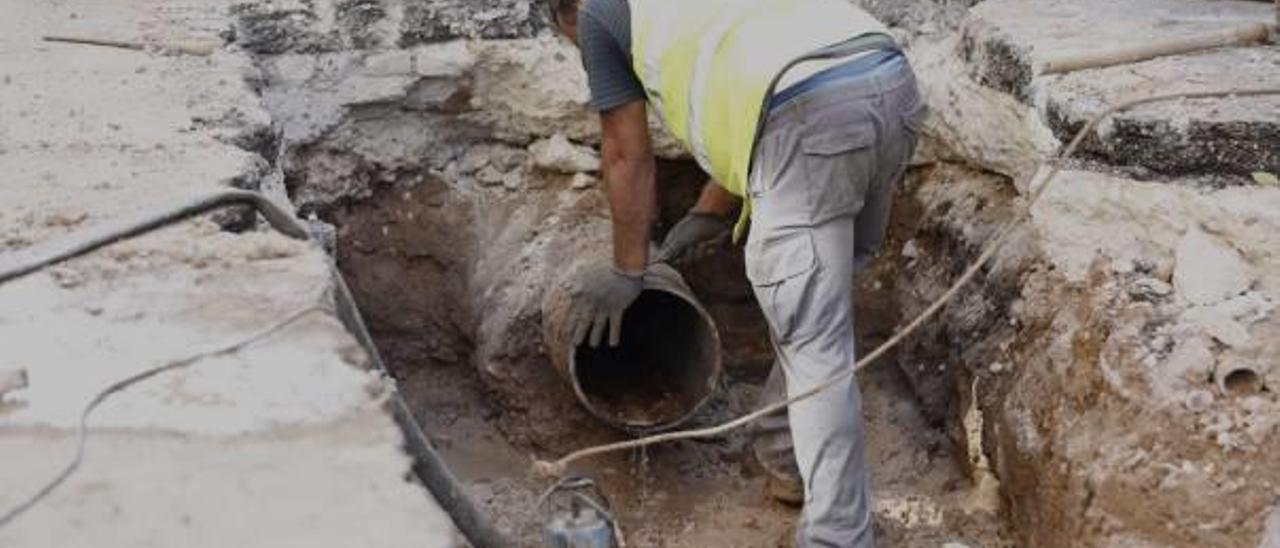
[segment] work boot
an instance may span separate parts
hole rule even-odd
[[[789,428],[787,412],[784,410],[764,416],[756,422],[754,437],[751,446],[753,456],[765,472],[767,479],[766,490],[769,496],[788,505],[802,505],[804,500],[803,482],[800,476],[794,453],[794,445]],[[785,380],[779,365],[775,363],[761,395],[762,404],[769,404],[785,399]]]
[[[766,491],[769,496],[777,501],[790,506],[802,506],[804,502],[803,484],[799,475],[776,475],[767,471]]]
[[[799,474],[793,458],[789,459],[770,458],[770,451],[758,441],[753,446],[752,454],[763,470],[766,477],[766,493],[772,498],[787,505],[796,506],[802,505],[804,501],[804,495],[803,482]]]

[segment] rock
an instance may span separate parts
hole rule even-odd
[[[1176,263],[1173,279],[1175,289],[1181,298],[1194,305],[1211,305],[1241,294],[1249,289],[1253,281],[1249,263],[1230,245],[1194,226],[1183,237],[1176,250]]]
[[[1199,389],[1191,391],[1187,394],[1183,405],[1190,411],[1194,413],[1202,413],[1208,411],[1214,403],[1216,398],[1211,391],[1204,389]]]
[[[465,41],[458,40],[443,43],[421,46],[413,49],[413,70],[420,76],[437,78],[442,77],[461,77],[474,68],[476,59]]]
[[[1054,56],[1164,40],[1199,37],[1250,21],[1271,21],[1273,8],[1261,2],[1185,2],[1177,0],[1133,0],[1119,4],[1105,0],[1080,0],[1068,3],[1051,0],[987,0],[974,7],[965,26],[962,50],[971,76],[986,86],[1008,93],[1041,110],[1057,138],[1066,142],[1089,119],[1120,100],[1162,93],[1218,89],[1274,87],[1280,80],[1274,61],[1280,48],[1267,46],[1221,48],[1059,75],[1037,75],[1040,66]],[[1101,127],[1096,138],[1085,140],[1082,149],[1117,165],[1136,166],[1168,174],[1247,175],[1251,169],[1280,166],[1280,150],[1273,145],[1280,121],[1275,115],[1280,97],[1241,97],[1228,100],[1172,101],[1149,105],[1119,113]]]
[[[488,147],[482,146],[477,146],[467,150],[458,164],[458,169],[461,174],[473,174],[490,165],[491,152]]]
[[[492,165],[486,165],[475,174],[477,181],[486,186],[495,186],[505,184],[505,179],[504,174],[499,171]]]
[[[390,76],[386,77],[364,76],[350,78],[342,81],[341,86],[337,91],[336,96],[337,102],[344,106],[375,103],[395,102],[405,97],[411,85],[418,80],[416,76]]]
[[[406,2],[403,8],[403,16],[400,26],[400,39],[403,44],[419,44],[457,38],[472,38],[501,39],[530,37],[544,27],[542,15],[533,8],[542,6],[538,0],[434,0]]]
[[[1242,347],[1249,343],[1250,336],[1247,327],[1235,318],[1226,307],[1218,306],[1209,307],[1194,307],[1183,313],[1179,320],[1182,325],[1212,337],[1219,342],[1230,347]]]
[[[492,127],[494,139],[524,144],[560,133],[575,141],[589,143],[598,141],[600,128],[598,116],[588,106],[589,97],[586,79],[577,50],[565,41],[546,38],[522,40],[484,41],[473,44],[476,61],[475,70],[468,73],[473,83],[472,107],[476,110],[469,115],[479,123]]]
[[[513,171],[504,175],[501,179],[501,184],[509,191],[516,191],[526,186],[523,174],[517,171]]]
[[[363,60],[363,73],[372,76],[397,76],[410,74],[414,72],[414,62],[413,53],[408,50],[391,50],[370,55]]]
[[[1172,294],[1174,289],[1171,285],[1161,280],[1153,278],[1140,278],[1129,285],[1129,295],[1136,300],[1147,301],[1154,301],[1162,299]]]
[[[902,247],[901,254],[905,259],[917,259],[920,255],[920,251],[916,240],[913,239],[906,242]]]
[[[282,54],[273,56],[263,60],[262,65],[273,83],[286,84],[300,84],[306,82],[317,72],[317,57],[313,55],[295,54]]]
[[[1161,280],[1171,280],[1176,267],[1178,246],[1192,228],[1202,227],[1213,232],[1216,239],[1229,242],[1237,249],[1248,250],[1259,271],[1260,290],[1274,292],[1280,289],[1280,277],[1266,274],[1280,271],[1280,258],[1262,250],[1280,249],[1280,223],[1272,212],[1280,208],[1280,192],[1242,187],[1229,188],[1213,192],[1201,192],[1185,186],[1141,181],[1099,173],[1064,170],[1033,208],[1033,220],[1047,257],[1072,281],[1083,280],[1094,262],[1101,256],[1111,259],[1114,265],[1139,265],[1148,276]],[[1191,268],[1196,261],[1210,275],[1220,267],[1208,258],[1191,255],[1181,266]]]
[[[1172,399],[1176,393],[1183,392],[1194,383],[1202,383],[1208,381],[1212,375],[1216,359],[1211,346],[1212,342],[1201,336],[1187,338],[1178,343],[1168,358],[1158,371],[1152,372],[1153,389],[1158,397],[1163,396]]]
[[[586,173],[576,173],[573,177],[570,183],[570,188],[574,190],[585,190],[594,187],[598,181],[595,177]]]
[[[535,167],[545,170],[569,174],[573,173],[590,172],[598,171],[601,166],[599,157],[594,150],[588,147],[572,144],[563,134],[558,134],[550,138],[536,142],[528,148]]]

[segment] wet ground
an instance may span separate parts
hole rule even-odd
[[[573,472],[595,478],[612,505],[630,548],[768,548],[789,546],[799,510],[767,498],[764,479],[747,449],[748,433],[742,431],[722,440],[676,442],[630,453],[596,457]],[[981,509],[968,480],[957,465],[945,434],[925,423],[903,378],[896,369],[882,365],[862,375],[878,533],[881,547],[933,548],[951,543],[977,548],[1011,546],[997,516]],[[508,443],[493,424],[498,412],[491,406],[473,370],[465,364],[424,366],[402,382],[402,387],[454,471],[467,483],[480,506],[528,546],[539,546],[538,533],[545,516],[536,509],[537,499],[550,482],[529,475],[530,455]],[[759,386],[730,379],[699,420],[707,423],[751,410]]]

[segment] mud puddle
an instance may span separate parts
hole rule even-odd
[[[676,442],[630,453],[596,457],[572,471],[595,479],[611,502],[630,548],[769,548],[790,546],[798,509],[777,503],[765,495],[765,480],[748,451],[749,434],[741,431],[724,439]],[[954,543],[975,548],[1012,546],[998,517],[970,504],[971,485],[956,465],[944,433],[925,424],[903,377],[894,369],[880,365],[862,376],[878,533],[881,546],[922,548]],[[508,443],[494,423],[498,411],[492,407],[473,369],[467,365],[402,364],[413,373],[402,381],[403,390],[447,460],[485,512],[527,547],[540,546],[539,532],[545,516],[535,508],[537,499],[550,482],[529,476],[530,453]],[[699,421],[705,424],[752,410],[759,386],[731,379]]]

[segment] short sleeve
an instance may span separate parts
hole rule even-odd
[[[643,86],[635,74],[629,53],[630,44],[622,44],[616,32],[591,11],[585,10],[579,15],[578,26],[579,44],[590,91],[592,107],[597,111],[604,112],[631,102],[645,99]]]

